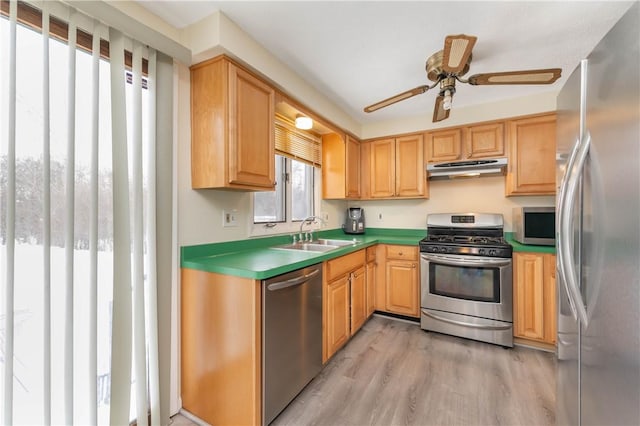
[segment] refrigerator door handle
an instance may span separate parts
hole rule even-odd
[[[558,272],[568,300],[573,317],[577,320],[577,312],[575,306],[575,302],[567,285],[566,270],[565,266],[568,260],[564,256],[565,250],[563,246],[568,239],[562,235],[562,229],[564,229],[564,221],[566,221],[566,216],[563,212],[567,203],[567,186],[569,179],[569,170],[573,169],[577,153],[581,143],[580,138],[577,138],[574,144],[566,164],[566,172],[559,188],[558,201],[558,215],[557,219],[558,231],[558,250],[557,254],[558,266]]]
[[[574,149],[567,167],[566,178],[564,182],[560,201],[559,224],[559,259],[560,271],[575,317],[580,320],[585,328],[588,324],[588,317],[579,286],[577,272],[573,260],[573,208],[579,185],[579,181],[584,169],[591,141],[590,133],[586,131],[581,139]]]

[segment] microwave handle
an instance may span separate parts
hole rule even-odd
[[[585,132],[584,136],[577,142],[567,165],[567,169],[562,186],[559,202],[559,209],[558,220],[559,224],[558,255],[559,272],[568,295],[570,304],[575,318],[580,320],[585,328],[588,324],[588,317],[579,286],[578,274],[574,264],[573,253],[574,249],[573,238],[573,208],[578,190],[580,178],[583,172],[591,140],[590,132]]]

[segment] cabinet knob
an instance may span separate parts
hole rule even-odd
[[[398,255],[401,256],[403,255],[403,252],[399,252]]]
[[[412,268],[416,268],[416,264],[414,262],[412,265]]]

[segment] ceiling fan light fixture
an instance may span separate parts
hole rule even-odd
[[[310,130],[313,126],[313,122],[311,118],[303,115],[299,113],[296,117],[295,122],[295,127],[299,129],[306,130]]]
[[[452,106],[452,94],[450,90],[445,90],[444,94],[443,105],[442,105],[444,110],[450,110]]]

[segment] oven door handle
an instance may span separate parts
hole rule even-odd
[[[469,323],[446,318],[436,315],[422,308],[421,312],[425,315],[439,321],[452,324],[470,328],[488,330],[505,330],[513,328],[511,324],[503,325],[489,325]]]
[[[428,254],[421,254],[422,259],[429,261],[436,262],[444,265],[466,267],[479,267],[502,266],[508,266],[512,263],[512,258],[482,258],[481,261],[466,259],[458,257],[438,255]]]

